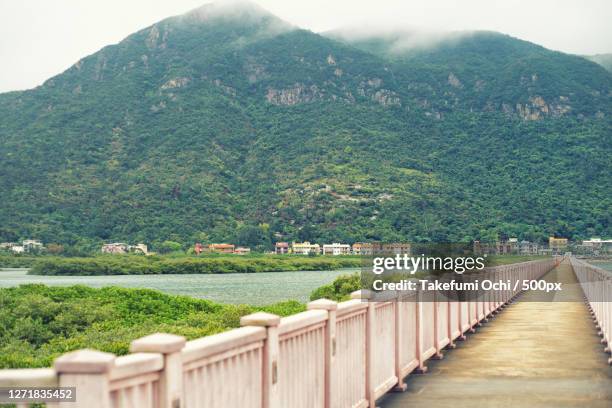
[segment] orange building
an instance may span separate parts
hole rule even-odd
[[[207,249],[211,252],[230,254],[234,253],[235,249],[235,245],[231,244],[228,244],[223,243],[219,244],[210,244]]]

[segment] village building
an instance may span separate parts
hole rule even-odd
[[[351,246],[347,244],[335,243],[331,243],[333,244],[324,244],[323,247],[323,255],[331,255],[335,256],[342,255],[349,255],[351,252]]]
[[[508,238],[507,244],[511,253],[515,254],[519,252],[519,245],[518,238],[512,237],[513,238]]]
[[[208,251],[216,253],[233,254],[235,250],[235,245],[231,244],[222,243],[220,244],[210,244],[208,247]]]
[[[369,243],[363,243],[359,242],[352,245],[352,253],[355,255],[360,255],[387,254],[400,255],[407,254],[407,255],[411,254],[411,245],[408,243],[402,243],[398,242],[392,243],[383,243],[379,242]]]
[[[373,246],[371,243],[367,243],[357,242],[352,245],[352,253],[355,255],[365,255],[363,256],[372,255],[373,253]]]
[[[553,250],[544,246],[538,248],[538,252],[537,253],[538,255],[547,256],[553,255]]]
[[[23,241],[22,244],[23,247],[25,252],[39,252],[45,249],[43,245],[41,241],[29,239]]]
[[[275,245],[275,254],[285,254],[289,253],[289,244],[286,242],[277,242]]]
[[[583,251],[591,254],[595,254],[599,255],[604,254],[608,254],[612,253],[612,239],[604,240],[598,237],[592,237],[591,239],[582,241],[581,247]]]
[[[524,240],[519,243],[519,254],[524,255],[534,255],[538,254],[539,247],[537,243],[533,243],[529,241],[525,240]]]
[[[104,244],[101,249],[102,254],[103,253],[112,254],[127,254],[129,245],[126,243],[107,243],[109,244]]]
[[[549,249],[553,252],[551,253],[555,254],[559,253],[564,252],[568,245],[568,239],[566,238],[557,238],[553,236],[549,237]]]
[[[380,248],[381,252],[385,254],[402,255],[406,254],[409,255],[411,254],[411,245],[407,243],[383,243]]]
[[[122,254],[133,253],[147,255],[148,253],[148,249],[147,245],[141,243],[134,245],[130,245],[126,243],[109,243],[103,245],[101,249],[101,253],[112,254]]]
[[[306,242],[300,243],[293,242],[291,246],[291,252],[295,254],[303,255],[316,254],[320,254],[320,246],[317,244],[312,244],[307,241]]]
[[[246,247],[237,247],[234,252],[235,254],[240,255],[246,255],[250,254],[251,250],[250,248]]]
[[[511,254],[512,252],[512,246],[509,242],[505,241],[498,241],[495,243],[496,251],[495,249],[495,254]]]
[[[11,252],[12,252],[15,254],[20,254],[25,252],[25,248],[21,245],[14,245],[10,247]]]
[[[10,250],[13,246],[18,245],[18,244],[11,242],[3,242],[5,243],[0,243],[0,250],[2,250],[6,251]]]
[[[473,250],[474,254],[481,255],[487,254],[492,255],[511,254],[515,254],[519,253],[519,244],[517,238],[511,238],[506,241],[497,241],[493,243],[486,242],[482,242],[475,240],[473,244]]]
[[[148,255],[148,249],[147,245],[140,243],[141,244],[131,245],[130,245],[128,249],[129,251],[130,252],[139,254]]]

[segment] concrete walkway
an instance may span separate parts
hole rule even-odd
[[[607,363],[608,356],[604,352],[591,317],[583,301],[582,293],[569,264],[565,263],[546,275],[545,279],[554,282],[563,282],[564,292],[553,302],[540,302],[540,295],[530,292],[524,294],[515,302],[479,329],[464,342],[458,342],[455,350],[446,351],[443,361],[428,361],[429,373],[422,375],[412,375],[407,378],[408,389],[405,393],[389,394],[378,402],[382,408],[415,407],[431,408],[440,407],[462,408],[506,407],[549,407],[553,408],[572,407],[588,408],[593,407],[612,408],[612,369]]]

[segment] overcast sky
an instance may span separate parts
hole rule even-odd
[[[447,30],[478,29],[495,30],[557,50],[579,54],[612,53],[612,0],[338,0],[254,0],[260,5],[290,23],[317,32],[345,26],[362,26],[366,24],[387,24]],[[0,0],[0,92],[30,88],[61,72],[86,55],[93,53],[106,45],[118,42],[131,33],[169,16],[183,13],[210,1],[204,0]]]

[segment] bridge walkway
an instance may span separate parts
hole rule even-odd
[[[425,374],[413,374],[407,378],[408,390],[403,393],[388,394],[377,404],[383,408],[416,407],[438,408],[447,407],[458,408],[505,407],[549,407],[612,408],[612,368],[607,363],[608,356],[604,352],[591,317],[583,299],[582,291],[568,262],[564,262],[543,278],[552,282],[563,282],[564,290],[554,302],[541,302],[541,294],[527,291],[515,302],[480,328],[464,342],[458,342],[455,350],[446,351],[444,360],[428,362],[429,371]]]

